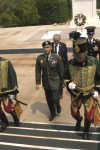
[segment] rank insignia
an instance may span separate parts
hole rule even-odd
[[[41,60],[40,63],[43,63],[43,60]]]

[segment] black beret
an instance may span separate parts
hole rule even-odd
[[[42,43],[42,47],[43,47],[47,45],[51,45],[51,42],[50,41],[46,41]]]

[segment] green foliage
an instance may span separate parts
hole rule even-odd
[[[8,27],[23,26],[34,25],[38,24],[39,20],[40,16],[39,18],[37,7],[36,9],[35,2],[35,0],[0,0],[0,25],[3,27]]]
[[[68,13],[69,19],[72,19],[72,0],[67,0],[68,2]]]
[[[100,13],[96,14],[99,16],[100,19]]]
[[[36,0],[36,6],[38,10],[38,12],[41,17],[39,24],[49,24],[58,23],[62,23],[68,21],[72,16],[72,5],[71,0]]]
[[[97,8],[100,9],[100,0],[97,0]]]
[[[26,26],[36,25],[47,24],[60,23],[62,24],[70,19],[71,19],[72,15],[72,0],[0,0],[0,27],[9,27]]]

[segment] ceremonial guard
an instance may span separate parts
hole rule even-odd
[[[59,96],[60,94],[59,90],[60,84],[63,86],[64,86],[63,79],[63,75],[64,71],[62,62],[58,55],[51,53],[52,47],[51,43],[50,41],[46,41],[42,43],[42,46],[44,50],[44,54],[42,54],[37,57],[36,64],[36,88],[38,91],[41,83],[41,71],[42,73],[42,82],[45,92],[45,94],[48,106],[51,114],[49,120],[50,121],[52,121],[56,115],[56,113],[55,106],[56,108],[58,113],[62,112],[61,111],[61,108],[59,100]]]
[[[61,38],[61,35],[59,34],[54,34],[53,38],[52,47],[52,51],[50,52],[57,54],[61,59],[63,63],[64,67],[64,69],[66,65],[68,60],[67,49],[66,44],[62,42],[60,42]],[[60,100],[62,98],[63,94],[63,89],[61,84],[60,89]]]
[[[89,128],[91,124],[91,121],[93,121],[93,116],[92,116],[94,105],[94,99],[97,99],[98,95],[98,91],[100,91],[100,65],[99,61],[95,58],[90,56],[87,56],[87,47],[86,40],[84,37],[80,37],[80,33],[75,31],[74,31],[69,34],[69,35],[73,40],[73,56],[74,58],[68,61],[68,63],[64,73],[64,82],[66,83],[68,92],[71,94],[71,111],[72,117],[76,119],[76,130],[80,130],[81,124],[81,122],[83,118],[80,114],[80,110],[82,103],[84,106],[84,118],[85,116],[84,123],[84,130],[83,139],[89,139]]]
[[[14,106],[12,102],[12,98],[13,100],[16,96],[18,92],[17,80],[15,71],[10,61],[4,58],[0,57],[0,114],[1,126],[0,130],[2,131],[3,130],[7,127],[5,126],[8,126],[8,120],[3,110],[2,111],[1,103],[3,104],[4,108],[4,109],[7,113],[11,114],[14,120],[15,125],[18,126],[19,124],[19,120],[16,114]]]
[[[100,60],[100,40],[94,38],[95,32],[95,28],[97,27],[93,26],[89,26],[85,28],[87,31],[87,37],[88,35],[87,41],[88,55],[89,56],[91,56],[97,58],[97,55],[99,55],[99,62]]]

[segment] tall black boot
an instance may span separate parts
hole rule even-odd
[[[8,120],[4,112],[3,111],[0,115],[0,117],[1,121],[7,125],[9,124],[8,121]]]
[[[81,123],[83,119],[83,117],[79,115],[80,116],[75,117],[76,121],[77,119],[76,126],[77,127],[75,127],[77,132],[78,131],[79,131],[81,127]]]
[[[11,114],[14,120],[14,124],[17,126],[19,126],[19,120],[17,116],[15,111],[11,112]]]
[[[9,125],[8,120],[5,114],[4,113],[3,111],[0,115],[1,124],[0,131],[3,131],[6,127],[7,126]]]
[[[85,140],[89,140],[89,129],[91,124],[91,120],[89,120],[85,119],[84,125],[84,129],[83,138]]]
[[[61,112],[60,100],[58,100],[55,104],[56,108],[58,113],[62,113]]]
[[[57,104],[56,106],[58,114],[59,113],[61,113],[61,108],[60,104]]]

